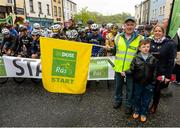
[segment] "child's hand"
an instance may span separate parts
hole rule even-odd
[[[169,83],[170,81],[170,79],[166,78],[165,79],[165,84]]]

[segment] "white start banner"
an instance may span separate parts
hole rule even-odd
[[[17,57],[5,56],[1,57],[0,58],[0,77],[14,77],[33,78],[42,78],[41,61],[40,59],[21,58]],[[89,72],[88,76],[88,80],[113,80],[114,78],[114,72],[112,67],[113,67],[114,56],[110,57],[92,57],[90,61]]]
[[[1,60],[1,64],[0,62],[1,68],[3,72],[0,73],[0,76],[12,77],[16,77],[33,78],[41,78],[42,74],[41,69],[41,60],[39,59],[20,58],[16,57],[3,56]],[[3,66],[5,70],[4,72],[3,70]]]

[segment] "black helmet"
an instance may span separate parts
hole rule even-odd
[[[28,30],[27,29],[27,27],[25,26],[20,26],[19,30],[20,32]]]
[[[87,24],[91,25],[95,23],[94,22],[93,20],[89,20],[88,19]]]

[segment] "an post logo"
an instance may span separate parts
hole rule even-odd
[[[54,82],[72,83],[72,79],[67,79],[70,78],[75,78],[76,62],[77,56],[77,52],[64,50],[58,49],[53,49],[53,57],[52,74],[53,77],[52,80]],[[57,81],[57,77],[59,77],[58,79]],[[66,79],[64,78],[65,76],[66,78]],[[63,76],[63,81],[62,79]]]
[[[0,57],[0,76],[6,76],[6,72],[4,64],[3,58]]]
[[[90,77],[91,79],[98,78],[108,78],[108,63],[106,59],[93,59],[95,60],[91,60],[90,65]]]

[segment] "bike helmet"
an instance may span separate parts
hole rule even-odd
[[[93,20],[89,20],[88,19],[87,24],[91,25],[95,23],[94,22]]]
[[[79,26],[82,26],[83,25],[82,21],[80,21],[76,24]]]
[[[113,27],[113,24],[112,23],[108,23],[107,26],[108,29]]]
[[[33,28],[38,29],[41,27],[39,23],[34,23],[33,26]]]
[[[57,32],[62,29],[62,26],[58,24],[56,24],[52,26],[52,30],[53,32]]]
[[[96,24],[92,24],[91,27],[92,30],[98,30],[98,25]]]
[[[69,39],[76,39],[78,36],[78,34],[77,30],[70,30],[72,31],[67,31],[66,34]]]
[[[27,29],[27,27],[22,25],[22,26],[19,27],[19,30],[20,32],[28,30]]]
[[[1,31],[3,35],[7,35],[11,33],[10,32],[9,29],[5,28],[3,29],[1,30],[3,31]]]

